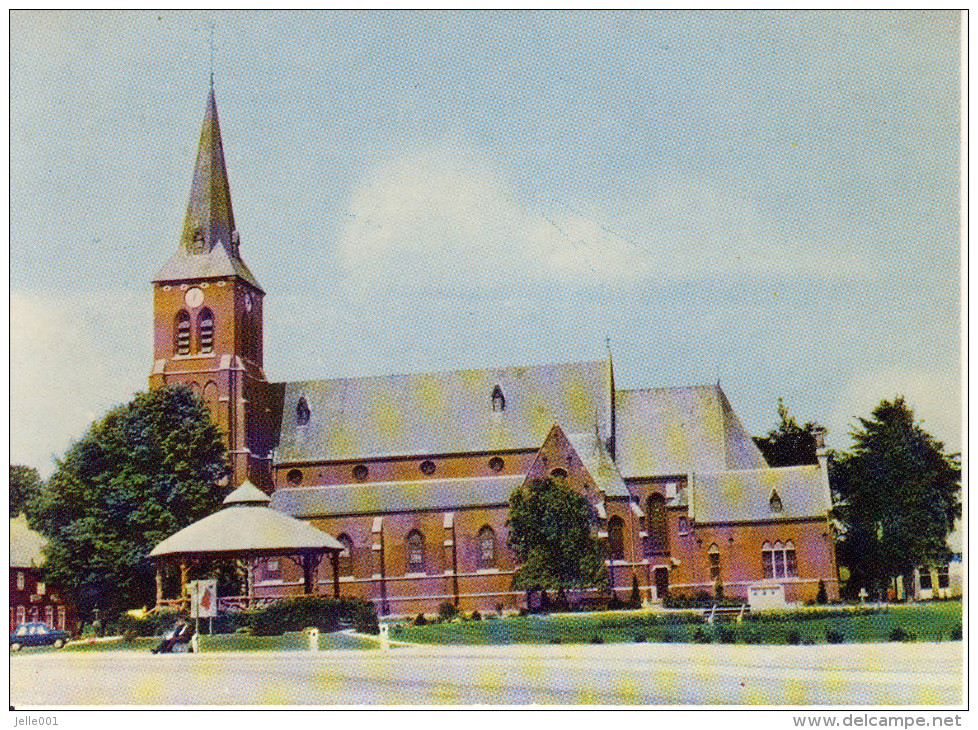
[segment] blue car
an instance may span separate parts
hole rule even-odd
[[[50,646],[61,648],[70,637],[70,632],[52,629],[42,622],[33,622],[20,625],[10,636],[10,650],[17,652],[23,647]]]

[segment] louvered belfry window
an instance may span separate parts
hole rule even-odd
[[[214,319],[211,310],[204,308],[198,316],[198,335],[200,348],[200,352],[205,353],[213,352],[214,336]]]
[[[190,315],[185,311],[181,309],[176,318],[175,345],[176,354],[181,355],[188,355],[190,352],[191,326]]]

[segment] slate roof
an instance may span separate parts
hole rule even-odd
[[[307,519],[326,516],[404,512],[423,510],[444,510],[472,507],[506,505],[511,493],[524,483],[524,474],[495,476],[364,483],[316,487],[289,487],[277,489],[271,499],[271,506],[298,519]]]
[[[623,478],[684,475],[690,472],[717,472],[729,469],[759,469],[767,466],[761,453],[734,413],[719,384],[704,386],[670,387],[635,390],[618,390],[615,397],[616,411],[615,440],[616,462]]]
[[[290,551],[311,550],[326,551],[343,549],[342,544],[329,534],[309,524],[267,506],[269,498],[247,481],[226,498],[222,509],[190,525],[159,543],[150,553],[151,557],[202,555],[232,557],[281,554]]]
[[[630,494],[614,462],[596,434],[591,433],[567,435],[567,439],[600,490],[608,497],[629,497]]]
[[[234,220],[214,90],[210,88],[198,147],[198,151],[184,225],[177,251],[155,277],[154,282],[179,281],[193,279],[238,276],[259,289],[259,284],[239,256],[237,235]]]
[[[825,517],[831,508],[823,482],[820,467],[816,465],[745,470],[734,470],[705,474],[694,473],[687,491],[689,517],[700,524],[723,522],[748,522]],[[782,505],[781,512],[772,511],[770,503],[773,491],[777,493]]]
[[[40,534],[28,527],[26,517],[23,513],[15,518],[10,518],[9,541],[10,552],[9,554],[10,568],[38,568],[44,565],[43,547],[47,544],[47,540]]]
[[[610,432],[610,362],[597,361],[537,366],[496,368],[376,377],[364,377],[285,383],[281,432],[275,459],[277,464],[375,458],[415,455],[538,449],[555,423],[569,432]],[[494,414],[490,396],[497,385],[505,397],[505,410]],[[307,425],[298,424],[297,404],[304,397],[310,412]]]

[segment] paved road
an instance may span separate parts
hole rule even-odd
[[[458,704],[749,704],[753,705],[958,704],[962,702],[962,642],[824,646],[626,645],[580,646],[416,647],[379,651],[236,653],[160,656],[131,652],[79,653],[57,652],[10,657],[11,704],[16,705],[195,705]]]

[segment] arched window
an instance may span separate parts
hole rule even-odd
[[[478,567],[484,569],[496,566],[496,553],[495,534],[491,526],[485,525],[478,532],[479,555],[478,562]]]
[[[413,530],[407,535],[406,546],[406,573],[424,573],[424,543],[422,533],[417,530]]]
[[[215,416],[218,397],[218,387],[215,382],[209,381],[205,386],[203,390],[203,398],[209,410],[212,420]]]
[[[624,560],[624,544],[623,535],[624,523],[620,516],[615,515],[611,517],[608,523],[608,538],[609,558],[612,560]]]
[[[191,325],[190,316],[185,310],[181,310],[177,315],[175,321],[174,344],[174,350],[177,355],[186,355],[190,354],[191,331]]]
[[[17,616],[16,620],[18,625],[25,623],[26,619],[26,608],[22,605],[18,605],[16,612]]]
[[[658,493],[653,493],[648,499],[647,505],[648,535],[650,550],[652,554],[664,554],[668,552],[668,533],[667,516],[664,497]]]
[[[763,574],[765,578],[781,578],[797,576],[797,564],[796,551],[793,542],[789,540],[784,544],[777,540],[773,546],[767,541],[762,546],[762,560]]]
[[[303,477],[301,470],[297,469],[291,469],[287,474],[286,479],[287,483],[292,486],[297,486],[301,485]]]
[[[353,561],[352,557],[353,547],[353,541],[347,534],[341,533],[336,539],[343,545],[343,549],[339,554],[338,566],[339,570],[339,575],[344,576],[353,576]]]
[[[497,413],[505,411],[506,401],[501,389],[498,385],[493,388],[491,397],[492,403],[492,411]]]
[[[213,352],[214,340],[214,320],[213,315],[210,309],[206,307],[197,314],[197,330],[199,349],[200,353],[209,353]]]
[[[780,541],[776,541],[773,547],[774,569],[774,577],[784,577],[785,573],[785,561],[784,546]]]
[[[304,396],[299,398],[299,400],[296,406],[296,424],[302,426],[308,424],[311,414],[311,412]]]
[[[708,558],[710,574],[710,580],[714,582],[720,579],[720,550],[716,544],[712,544],[708,550]]]
[[[771,512],[778,513],[782,512],[783,508],[782,500],[776,491],[772,491],[769,502]]]
[[[201,386],[196,382],[190,382],[189,386],[194,397],[199,399],[201,396]]]

